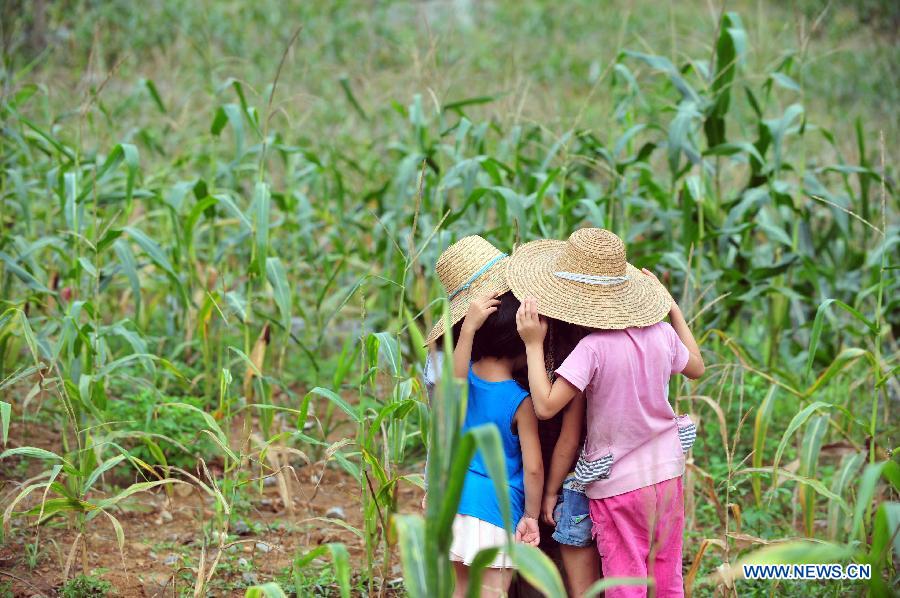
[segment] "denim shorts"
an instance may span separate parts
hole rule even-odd
[[[592,523],[589,512],[589,500],[584,493],[568,489],[563,489],[553,513],[556,527],[552,537],[561,544],[581,548],[593,545],[592,530]]]

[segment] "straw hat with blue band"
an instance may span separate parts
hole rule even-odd
[[[451,327],[464,318],[472,299],[491,294],[501,294],[510,291],[505,272],[509,257],[480,236],[474,235],[461,239],[452,245],[441,254],[436,265],[437,275],[448,296]],[[440,319],[427,336],[426,345],[433,343],[444,334],[444,323]]]
[[[654,278],[646,275],[627,262],[624,242],[608,229],[586,228],[573,232],[567,241],[539,240],[519,246],[509,259],[507,277],[513,293],[520,300],[530,297],[538,298],[538,310],[540,314],[585,327],[600,329],[622,329],[630,327],[645,327],[662,321],[668,314],[673,300],[667,289]]]

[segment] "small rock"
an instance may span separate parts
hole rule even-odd
[[[246,568],[249,566],[249,562],[244,557],[240,557],[237,561],[237,566],[242,569]]]
[[[249,534],[251,530],[246,521],[242,519],[238,519],[233,528],[233,532],[238,535],[245,535]]]
[[[267,553],[271,551],[272,549],[271,545],[268,544],[263,542],[257,542],[255,545],[256,549],[260,551],[260,552]]]
[[[273,500],[266,498],[264,498],[260,500],[260,506],[263,507],[267,508],[271,508],[273,504]]]
[[[170,554],[164,559],[163,564],[168,566],[172,566],[176,564],[178,561],[178,557],[174,554]]]
[[[258,582],[258,577],[256,573],[250,572],[244,572],[242,576],[243,582],[248,585],[256,585]]]
[[[329,518],[339,519],[342,520],[346,520],[346,515],[342,507],[338,506],[333,506],[326,512],[325,516]]]
[[[266,477],[265,477],[263,481],[263,485],[266,487],[271,487],[277,485],[277,476],[273,475],[270,476]]]
[[[164,523],[168,523],[173,521],[173,515],[167,510],[162,510],[160,513],[160,518]]]

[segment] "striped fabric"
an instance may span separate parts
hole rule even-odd
[[[576,481],[585,486],[599,480],[609,478],[612,464],[613,464],[613,454],[603,456],[596,460],[588,461],[582,453],[576,464],[574,475]]]
[[[679,439],[683,453],[687,454],[696,440],[697,432],[696,425],[686,416],[682,416],[676,419],[676,423],[678,430]]]

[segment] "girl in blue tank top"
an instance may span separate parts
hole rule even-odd
[[[540,509],[543,486],[543,468],[537,421],[528,390],[513,378],[526,365],[525,348],[516,330],[516,313],[520,303],[510,292],[499,296],[495,295],[473,300],[463,323],[453,355],[454,374],[459,378],[468,380],[468,400],[463,430],[489,423],[497,425],[502,441],[506,464],[512,520],[517,522],[515,540],[537,546],[539,540],[537,517]],[[464,596],[468,588],[468,569],[478,551],[491,547],[501,547],[499,554],[483,573],[481,596],[505,595],[512,576],[512,564],[504,550],[506,534],[497,496],[481,454],[477,452],[468,467],[458,511],[453,524],[453,540],[450,552],[457,576],[456,596]]]

